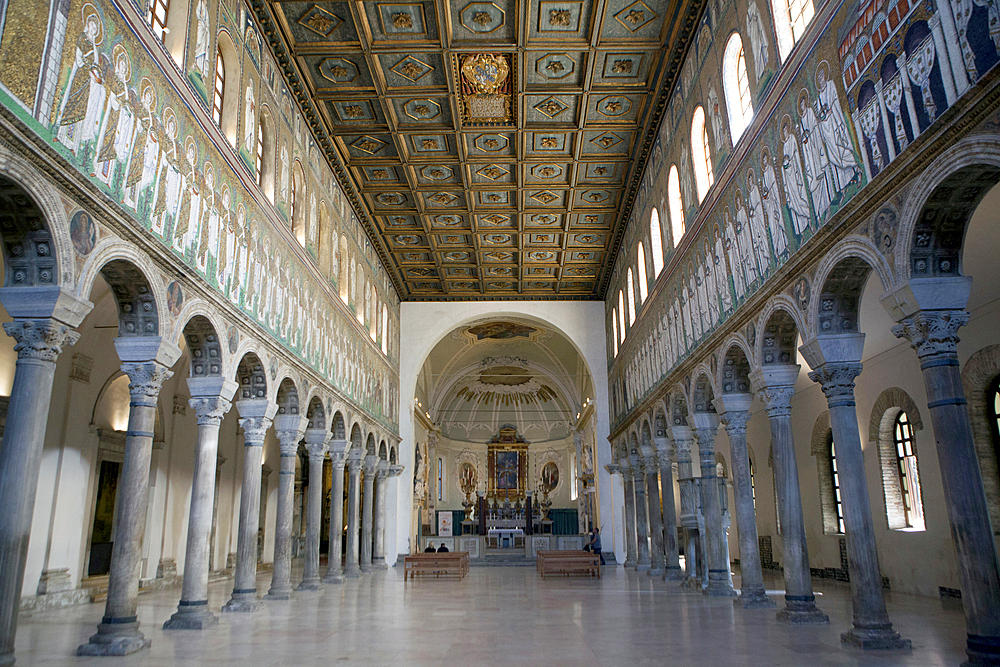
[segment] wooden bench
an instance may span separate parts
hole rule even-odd
[[[562,551],[538,551],[536,565],[539,575],[544,579],[547,574],[564,574],[568,577],[573,574],[601,577],[600,556],[586,551],[578,551],[574,550]]]
[[[404,556],[404,581],[419,574],[434,574],[436,579],[442,576],[454,576],[461,580],[469,571],[469,552],[447,552],[443,553],[421,553]]]

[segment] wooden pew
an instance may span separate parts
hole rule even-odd
[[[547,574],[565,574],[569,576],[573,574],[601,577],[600,556],[586,551],[559,551],[548,550],[536,552],[536,565],[539,575],[544,579]]]
[[[461,580],[469,571],[469,552],[447,552],[443,553],[421,553],[404,556],[404,581],[419,574],[434,574],[436,579],[442,576],[454,576]]]

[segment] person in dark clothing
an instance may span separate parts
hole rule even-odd
[[[600,556],[601,565],[605,565],[606,563],[602,553],[602,547],[599,529],[595,526],[592,530],[591,539],[588,545],[590,551],[596,555]]]
[[[442,542],[438,549],[437,550],[438,553],[445,553],[449,552],[449,550],[446,545]]]
[[[433,553],[437,552],[432,542],[427,544],[429,545],[424,549],[425,554],[426,553]]]

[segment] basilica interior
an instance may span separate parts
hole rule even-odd
[[[0,5],[0,323],[0,665],[279,664],[339,660],[371,665],[633,664],[1000,665],[1000,67],[1000,0],[416,0],[8,0]]]

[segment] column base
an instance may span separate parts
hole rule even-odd
[[[785,595],[786,607],[775,614],[778,621],[793,624],[822,624],[829,623],[829,617],[815,606],[814,595],[802,596],[803,599],[788,599],[792,596]]]
[[[262,599],[266,601],[282,601],[291,599],[293,591],[290,587],[287,589],[275,590],[272,588]]]
[[[365,564],[361,564],[360,569],[362,573],[366,573],[371,572],[373,566],[369,563]]]
[[[867,650],[907,650],[912,648],[911,640],[900,638],[899,633],[890,626],[886,628],[869,629],[869,630],[854,628],[841,634],[842,643],[858,647]]]
[[[361,568],[357,565],[348,565],[345,569],[344,573],[344,577],[349,578],[358,578],[361,576],[362,572]]]
[[[637,561],[633,558],[631,559],[627,558],[623,565],[624,567],[629,568],[635,568],[637,564]]]
[[[693,590],[701,590],[703,581],[701,577],[693,577],[687,576],[683,581],[682,579],[681,585],[692,589]]]
[[[332,572],[328,571],[326,575],[324,576],[323,581],[324,584],[339,584],[343,582],[343,574],[338,569]]]
[[[678,566],[667,566],[663,575],[663,579],[667,581],[679,581],[683,580],[685,576],[683,570]]]
[[[5,654],[0,654],[0,667],[8,667],[15,664],[16,659],[14,653],[7,653]]]
[[[372,566],[373,570],[387,570],[388,566],[384,558],[385,557],[374,557]]]
[[[98,633],[92,636],[87,644],[80,645],[75,653],[79,656],[123,656],[138,652],[151,646],[151,640],[145,637],[138,629],[139,625],[138,620],[124,623],[102,623],[98,625]]]
[[[654,576],[661,577],[663,576],[665,571],[662,566],[651,566],[648,572],[650,576]]]
[[[173,614],[169,620],[164,623],[163,630],[201,630],[218,625],[219,619],[207,609],[208,601],[204,600],[193,602],[182,600],[178,606],[178,611]]]
[[[733,601],[735,606],[745,609],[772,609],[777,607],[777,603],[766,595],[764,589],[750,590],[744,588],[738,598]]]
[[[1000,666],[1000,637],[992,636],[985,636],[967,635],[967,645],[966,652],[970,659],[963,663],[961,667],[996,667]]]
[[[710,579],[708,586],[703,589],[702,594],[709,597],[737,597],[738,594],[728,580],[714,580]]]
[[[222,608],[221,612],[252,613],[258,611],[262,605],[262,601],[256,597],[256,589],[252,589],[244,592],[234,592],[230,600]]]
[[[643,564],[638,564],[636,567],[637,571],[642,572],[649,572],[651,568],[651,565],[647,563]]]
[[[321,589],[321,582],[318,576],[314,578],[307,580],[303,580],[296,589],[298,591],[317,591]]]

